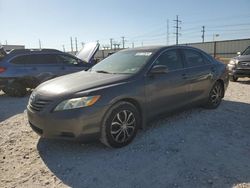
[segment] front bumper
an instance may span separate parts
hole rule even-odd
[[[230,70],[229,73],[230,76],[241,77],[250,77],[250,69],[232,69],[234,70]]]
[[[97,107],[90,107],[75,109],[56,112],[47,112],[49,113],[36,112],[29,108],[29,105],[27,108],[27,112],[29,123],[32,129],[38,134],[42,137],[47,138],[54,138],[71,140],[75,140],[88,141],[98,139],[100,135],[102,120],[109,106]]]

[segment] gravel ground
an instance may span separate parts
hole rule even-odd
[[[250,187],[250,87],[250,80],[244,79],[236,83],[231,82],[221,106],[215,110],[207,110],[200,108],[196,108],[150,122],[146,130],[140,131],[133,143],[124,148],[118,149],[107,148],[99,143],[82,144],[71,142],[40,139],[31,129],[28,125],[25,110],[28,98],[10,98],[1,93],[0,100],[0,187],[115,187],[134,187],[138,188],[157,187],[233,187]]]

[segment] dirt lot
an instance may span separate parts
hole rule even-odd
[[[231,83],[226,93],[225,99],[219,108],[215,110],[207,110],[200,108],[191,109],[150,123],[146,130],[140,131],[133,143],[123,149],[109,149],[99,143],[83,144],[61,141],[57,141],[40,139],[28,126],[25,111],[28,98],[10,98],[1,93],[0,100],[0,187],[108,187],[181,187],[250,187],[250,80],[241,80],[237,83]]]

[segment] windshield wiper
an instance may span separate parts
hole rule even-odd
[[[100,73],[111,74],[110,72],[102,70],[98,70],[94,72]]]

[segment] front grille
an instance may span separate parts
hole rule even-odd
[[[243,61],[238,63],[238,68],[243,68],[244,69],[245,68],[250,69],[250,61]]]
[[[50,103],[50,101],[48,100],[36,99],[38,100],[32,101],[30,102],[29,105],[30,108],[35,111],[41,111],[44,107]]]
[[[49,100],[41,99],[40,96],[39,96],[34,93],[32,93],[29,100],[29,107],[31,110],[39,112],[43,110],[43,108],[47,106],[51,101]]]

